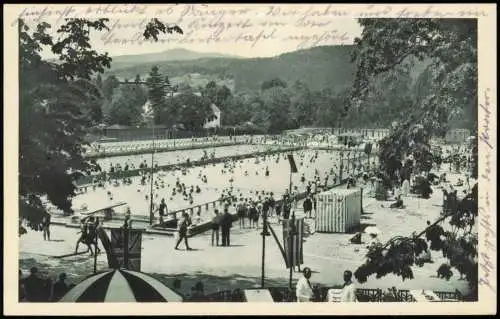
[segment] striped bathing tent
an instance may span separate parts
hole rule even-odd
[[[60,302],[183,302],[183,297],[159,281],[143,273],[139,272],[122,269],[116,269],[114,270],[101,273],[89,277],[74,287],[64,296],[60,299]]]
[[[342,188],[333,188],[333,189],[320,193],[316,195],[317,201],[317,207],[315,219],[315,228],[317,232],[338,233],[347,233],[358,227],[359,228],[362,208],[362,194],[360,188],[352,188],[348,189]]]

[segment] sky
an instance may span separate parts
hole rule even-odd
[[[56,34],[57,27],[63,23],[65,17],[109,18],[110,31],[94,32],[90,35],[92,47],[99,52],[107,52],[112,56],[151,53],[180,48],[201,52],[215,52],[244,57],[271,57],[286,52],[322,45],[331,45],[352,44],[355,37],[361,36],[361,28],[354,18],[349,17],[345,12],[339,11],[332,5],[311,5],[307,4],[291,5],[248,4],[244,5],[202,5],[198,4],[162,5],[88,5],[32,6],[21,9],[19,15],[30,25],[45,21],[52,25],[52,34]],[[142,42],[141,34],[147,21],[155,17],[166,23],[177,24],[183,29],[185,35],[159,35],[163,42],[155,43]],[[54,57],[49,50],[41,54],[46,58]]]

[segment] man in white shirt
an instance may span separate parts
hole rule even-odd
[[[310,268],[306,266],[303,270],[303,275],[298,281],[296,287],[296,292],[297,302],[308,302],[312,300],[313,296],[313,292],[312,287],[309,280],[311,276],[312,272]]]
[[[342,289],[340,302],[355,302],[357,301],[356,294],[356,289],[353,282],[352,281],[352,273],[350,270],[346,270],[345,272],[344,270],[344,281],[345,281],[344,285]]]

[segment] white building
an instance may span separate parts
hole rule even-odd
[[[211,107],[212,111],[214,115],[214,117],[211,121],[209,120],[206,121],[203,127],[206,128],[213,128],[220,127],[221,125],[221,112],[219,108],[214,104],[212,102]]]

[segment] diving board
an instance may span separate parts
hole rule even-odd
[[[81,215],[83,215],[87,216],[95,214],[103,211],[117,207],[122,206],[128,204],[125,202],[120,202],[118,203],[103,207],[104,208],[97,209],[90,212],[80,212]]]

